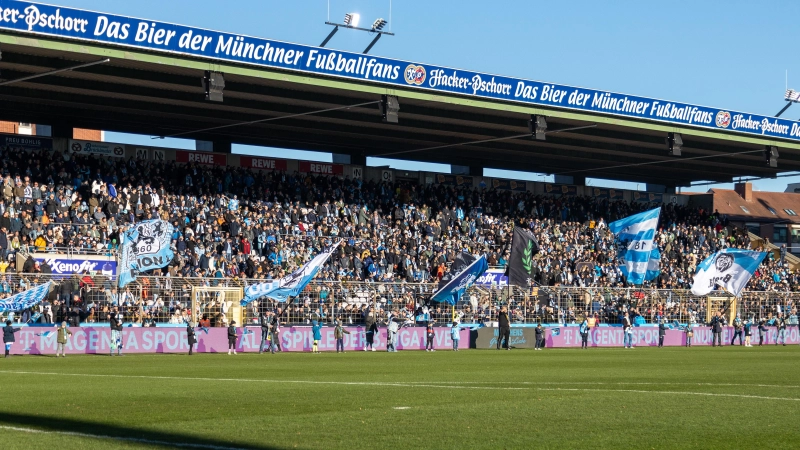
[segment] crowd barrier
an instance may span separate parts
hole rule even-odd
[[[122,332],[123,342],[123,353],[188,353],[187,328],[157,328],[125,327]],[[80,327],[69,329],[72,333],[65,346],[66,354],[110,354],[111,332],[110,327]],[[16,343],[12,345],[11,353],[18,355],[54,355],[57,347],[57,334],[55,330],[41,327],[24,327],[16,335]],[[194,348],[198,353],[216,353],[228,351],[227,328],[197,328],[196,332],[197,342]],[[313,336],[311,327],[284,327],[279,335],[282,351],[295,352],[311,352]],[[398,332],[397,350],[424,350],[426,345],[425,327],[405,327]],[[259,352],[262,334],[260,327],[237,328],[236,352]],[[344,327],[351,334],[345,334],[343,340],[345,351],[361,351],[367,342],[364,327]],[[449,328],[437,328],[433,347],[440,350],[453,349]],[[319,345],[320,351],[335,351],[334,327],[324,327]],[[381,327],[374,341],[376,350],[386,350],[387,329]],[[460,332],[459,349],[469,349],[469,330],[463,328]]]
[[[581,287],[534,287],[526,290],[518,287],[476,285],[470,287],[455,306],[462,324],[489,324],[497,321],[497,305],[505,304],[509,306],[510,319],[516,324],[558,323],[564,325],[579,322],[583,316],[597,314],[602,324],[617,324],[621,322],[623,308],[634,309],[644,323],[655,324],[660,318],[685,324],[693,319],[704,323],[711,311],[723,308],[718,304],[711,309],[707,296],[694,296],[689,290],[667,290],[631,288]],[[10,293],[25,286],[33,286],[49,281],[56,282],[49,301],[63,300],[63,283],[74,283],[74,289],[68,288],[68,298],[77,295],[83,308],[81,323],[107,322],[108,312],[117,303],[126,322],[141,325],[149,319],[156,323],[182,324],[194,298],[198,308],[191,316],[208,315],[214,324],[224,324],[218,289],[222,288],[243,289],[259,280],[165,277],[141,277],[118,292],[111,278],[103,275],[85,275],[66,278],[59,276],[36,274],[0,274],[0,287]],[[288,306],[264,298],[252,303],[243,310],[243,323],[256,324],[260,312],[282,306],[285,311],[283,319],[284,324],[309,325],[315,313],[321,311],[322,321],[330,325],[339,317],[348,325],[363,325],[363,310],[368,305],[379,305],[379,319],[385,318],[385,311],[404,309],[410,311],[429,299],[438,286],[434,283],[391,283],[339,282],[313,280]],[[735,310],[743,319],[768,320],[780,314],[794,315],[800,300],[800,292],[744,291],[736,303]],[[430,317],[440,324],[449,322],[452,317],[451,307],[441,304],[431,304],[429,310]],[[52,320],[58,322],[69,318],[65,311],[54,306]],[[17,312],[13,320],[26,322],[29,316]],[[239,301],[225,298],[230,307]],[[30,313],[45,313],[40,306]],[[733,298],[720,294],[714,294],[728,300]]]
[[[582,341],[578,326],[570,326],[545,329],[545,348],[580,348]],[[589,330],[588,347],[623,347],[624,331],[622,327],[596,327]],[[480,328],[472,332],[471,340],[471,348],[486,349],[496,348],[499,332],[498,328]],[[632,340],[634,346],[647,347],[659,346],[659,331],[657,327],[633,327]],[[535,329],[526,327],[512,327],[509,341],[512,348],[535,348]],[[711,346],[713,338],[711,328],[703,326],[693,328],[692,346]],[[685,346],[687,341],[686,331],[675,329],[668,329],[665,335],[664,346]],[[786,344],[800,344],[800,330],[797,326],[787,327],[785,332]],[[764,337],[764,344],[774,345],[779,337],[777,327],[767,327]],[[721,338],[723,345],[729,345],[734,335],[734,327],[723,327]],[[759,345],[759,331],[753,326],[751,340],[752,345]],[[740,342],[737,337],[736,344]]]

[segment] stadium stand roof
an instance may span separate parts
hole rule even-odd
[[[0,87],[0,120],[22,121],[64,127],[74,127],[245,144],[352,155],[354,162],[375,156],[485,168],[504,169],[601,178],[677,186],[700,180],[728,181],[741,176],[769,177],[781,172],[800,171],[800,140],[630,117],[452,93],[399,85],[270,67],[141,48],[10,29],[0,26],[0,74],[5,81],[108,58],[108,63],[34,79]],[[273,121],[204,131],[209,128],[378,101],[383,94],[398,95],[401,107],[399,124],[384,124],[376,103]],[[224,72],[226,84],[223,103],[206,101],[200,81],[206,69]],[[465,145],[460,144],[526,134],[532,113],[547,116],[549,134],[544,142],[526,137]],[[669,132],[681,133],[684,141],[682,157],[668,156],[665,138]],[[777,168],[767,167],[762,151],[766,145],[776,145],[781,153]],[[26,3],[4,0],[3,5]]]

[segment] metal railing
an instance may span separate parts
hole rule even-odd
[[[281,304],[265,298],[252,302],[243,311],[245,324],[255,324],[260,311],[284,309],[283,322],[289,324],[306,324],[315,319],[330,323],[339,318],[348,324],[361,324],[368,307],[375,306],[379,320],[384,319],[389,311],[415,318],[422,315],[441,324],[450,322],[455,311],[463,324],[489,324],[496,321],[500,304],[508,306],[512,322],[519,324],[551,323],[566,324],[577,323],[587,315],[596,316],[603,324],[619,324],[625,311],[630,311],[639,323],[655,323],[660,319],[685,323],[693,319],[700,323],[706,320],[709,305],[708,298],[695,296],[688,290],[660,290],[656,289],[543,287],[527,290],[506,286],[472,286],[455,306],[426,303],[436,288],[435,283],[375,283],[313,281],[300,295],[287,304]],[[204,294],[203,287],[230,287],[245,288],[252,283],[237,279],[151,277],[141,277],[123,289],[118,289],[109,277],[100,275],[58,276],[8,274],[0,277],[0,294],[4,297],[48,281],[55,281],[48,301],[30,311],[15,314],[14,320],[24,322],[37,313],[44,314],[38,321],[104,322],[115,305],[120,308],[126,322],[141,325],[180,323],[202,316],[202,312],[222,308],[220,300],[211,288]],[[735,303],[736,312],[743,318],[766,319],[782,314],[790,315],[796,312],[800,297],[800,292],[761,292],[747,291]],[[197,311],[191,312],[193,287],[199,294]]]

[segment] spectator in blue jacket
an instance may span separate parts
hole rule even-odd
[[[15,334],[21,330],[20,328],[14,328],[10,325],[13,323],[9,320],[7,320],[6,325],[3,329],[3,341],[5,345],[5,358],[8,358],[10,355],[10,350],[12,345],[15,341]]]
[[[658,346],[659,348],[663,347],[665,335],[667,328],[666,322],[665,319],[661,319],[658,326],[659,330],[659,341]]]
[[[579,329],[581,336],[582,341],[581,344],[582,349],[588,349],[588,340],[589,328],[588,321],[585,317],[580,325]]]
[[[460,333],[459,322],[456,320],[454,320],[452,325],[451,332],[451,339],[453,343],[453,350],[457,352],[459,347]]]
[[[744,346],[748,347],[752,347],[751,343],[752,325],[752,319],[749,319],[745,321],[744,326],[744,333],[745,339]]]
[[[318,348],[319,342],[321,339],[321,326],[320,322],[316,320],[312,322],[313,341],[312,352],[315,353],[320,353]]]

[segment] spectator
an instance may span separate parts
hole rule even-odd
[[[231,321],[227,329],[228,343],[228,355],[230,355],[232,351],[235,356],[236,354],[236,340],[237,336],[236,323],[235,321]]]
[[[68,337],[72,335],[72,333],[67,327],[67,322],[62,322],[60,326],[57,327],[57,348],[56,357],[62,356],[66,358],[65,347],[68,341]]]
[[[10,356],[10,352],[12,345],[15,341],[15,333],[21,331],[21,328],[16,328],[12,327],[12,323],[10,320],[6,320],[6,325],[3,329],[3,340],[5,347],[5,358],[8,358]]]

